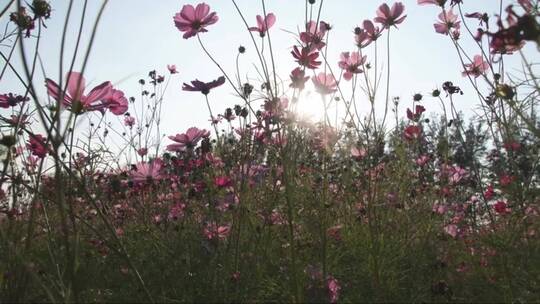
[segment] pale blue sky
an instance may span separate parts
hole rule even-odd
[[[180,73],[174,77],[165,96],[163,119],[163,131],[168,134],[179,133],[191,126],[209,127],[207,109],[201,94],[181,91],[181,83],[197,78],[208,81],[220,77],[220,72],[202,52],[195,38],[186,41],[173,24],[173,16],[185,4],[195,4],[199,2],[174,0],[110,0],[105,11],[85,74],[87,81],[96,84],[106,80],[112,81],[129,96],[139,96],[138,78],[146,77],[148,70],[155,69],[167,76],[166,64],[176,64]],[[439,12],[435,6],[418,6],[415,0],[404,0],[407,18],[398,30],[392,30],[392,71],[391,96],[400,96],[403,101],[401,112],[411,103],[411,96],[416,92],[426,93],[448,79],[463,87],[467,95],[458,100],[459,107],[466,111],[477,102],[467,79],[461,76],[458,58],[448,38],[434,32],[433,25]],[[212,10],[217,12],[220,19],[218,23],[207,28],[210,32],[200,35],[207,47],[230,74],[234,75],[234,62],[239,44],[246,46],[248,51],[241,61],[241,76],[258,77],[252,65],[257,62],[250,39],[230,0],[206,0]],[[376,9],[383,1],[361,0],[325,0],[321,19],[333,25],[330,40],[329,60],[336,72],[339,52],[355,50],[352,30],[365,19],[374,17]],[[304,0],[266,0],[267,11],[276,13],[277,21],[271,32],[278,74],[285,79],[296,65],[289,51],[296,40],[288,31],[297,32],[304,22]],[[43,35],[41,54],[48,77],[57,80],[60,39],[68,1],[51,1],[54,10]],[[232,96],[230,87],[224,86],[211,93],[210,97],[214,112],[219,113],[226,107],[241,102]],[[465,1],[466,12],[483,11],[490,13],[498,12],[500,1],[492,0]],[[249,0],[237,0],[250,24],[255,24],[255,15],[262,14],[261,1]],[[66,56],[70,55],[75,37],[83,1],[75,0],[75,16],[70,24]],[[0,93],[12,91],[16,93],[22,90],[14,76],[9,70],[0,83]],[[89,32],[101,1],[91,0],[83,40],[84,47],[89,39]],[[426,99],[428,110],[439,111],[438,103]],[[2,52],[7,53],[9,49],[0,45]],[[360,107],[367,107],[367,103],[360,100]],[[470,40],[464,45],[473,50]],[[476,28],[476,21],[470,21],[471,27]],[[536,50],[530,47],[532,54],[537,55]],[[74,70],[80,70],[80,60]],[[45,89],[40,93],[45,96]]]

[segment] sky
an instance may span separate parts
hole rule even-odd
[[[111,0],[106,7],[90,55],[85,75],[90,86],[109,80],[129,96],[139,96],[140,88],[137,80],[145,77],[151,69],[168,77],[167,64],[175,64],[180,72],[172,77],[164,97],[162,120],[162,132],[167,135],[184,132],[189,126],[209,127],[207,109],[202,94],[181,91],[181,83],[196,79],[209,81],[221,76],[219,69],[206,57],[195,38],[185,40],[174,25],[173,16],[186,4],[195,4],[199,2],[174,0]],[[402,103],[400,110],[403,116],[406,108],[412,104],[412,96],[416,93],[427,94],[449,79],[461,87],[467,94],[456,101],[459,109],[469,113],[477,102],[467,79],[462,77],[459,60],[448,37],[435,33],[433,27],[439,12],[436,6],[418,6],[415,0],[402,0],[408,18],[391,32],[391,77],[390,96],[400,96]],[[219,22],[208,27],[208,33],[201,34],[201,38],[214,57],[231,76],[235,74],[235,61],[239,45],[245,46],[248,52],[240,58],[240,73],[243,78],[257,79],[257,73],[253,66],[257,62],[250,37],[231,1],[223,0],[205,0],[219,16]],[[341,52],[355,50],[352,30],[364,20],[375,18],[375,11],[382,1],[362,0],[325,0],[320,19],[330,23],[333,28],[330,35],[328,59],[334,71],[338,71],[337,63]],[[275,13],[277,21],[271,32],[277,72],[287,85],[289,72],[297,66],[289,52],[296,41],[294,35],[304,24],[304,0],[266,0],[266,11]],[[53,11],[44,31],[40,53],[47,78],[59,79],[59,53],[62,30],[69,0],[52,0]],[[210,93],[210,102],[214,112],[221,113],[225,108],[241,102],[232,94],[233,90],[228,86],[223,86]],[[66,62],[70,61],[82,9],[83,0],[74,0],[74,14],[67,31]],[[82,39],[83,51],[87,46],[93,24],[102,0],[89,0]],[[491,14],[499,11],[499,0],[474,0],[465,2],[465,12],[483,11]],[[237,2],[250,25],[255,25],[255,16],[262,13],[261,1],[252,0],[238,0]],[[18,92],[22,89],[15,75],[9,70],[0,82],[0,93]],[[300,109],[316,117],[320,111],[320,100],[305,99],[301,101]],[[424,105],[431,111],[439,112],[439,104],[434,100],[426,99]],[[477,53],[471,40],[462,41],[472,56]],[[361,98],[357,101],[363,111],[368,109],[368,101]],[[384,65],[385,49],[382,44],[379,48],[379,59]],[[81,70],[82,61],[80,57],[76,62],[74,70]],[[519,67],[519,62],[513,57],[510,66]],[[2,44],[0,51],[8,54],[9,48]],[[526,51],[537,56],[536,50],[529,46]],[[21,62],[17,55],[13,62],[17,67]],[[5,16],[0,22],[2,29],[7,20]],[[39,92],[43,98],[46,93],[43,86]],[[469,23],[472,28],[476,28],[476,20]],[[373,60],[373,54],[368,52],[368,61]],[[32,38],[28,38],[28,46],[32,45]],[[36,83],[43,81],[41,75]]]

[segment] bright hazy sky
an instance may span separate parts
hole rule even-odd
[[[181,91],[181,84],[197,78],[206,81],[212,80],[221,75],[219,71],[202,52],[196,38],[185,40],[173,24],[173,17],[184,4],[195,4],[199,2],[174,0],[111,0],[105,10],[85,74],[87,81],[94,85],[110,80],[129,96],[139,96],[138,78],[145,78],[149,70],[155,69],[168,78],[167,64],[176,64],[180,73],[172,79],[165,97],[162,129],[167,135],[184,132],[188,127],[197,126],[209,128],[206,106],[201,94]],[[448,79],[462,87],[467,95],[457,100],[459,109],[467,111],[477,102],[467,79],[462,77],[458,58],[448,38],[434,32],[433,26],[439,12],[436,6],[418,6],[415,0],[403,0],[407,19],[399,26],[399,30],[392,29],[391,52],[391,96],[400,96],[402,100],[401,113],[412,103],[411,96],[418,92],[426,94]],[[210,32],[201,34],[204,43],[230,75],[234,75],[234,63],[239,45],[247,46],[247,54],[241,58],[241,75],[257,79],[257,74],[252,64],[257,63],[250,39],[230,0],[206,0],[212,10],[217,12],[219,19],[218,23],[207,28]],[[383,1],[361,0],[325,0],[321,18],[333,26],[329,40],[329,59],[335,72],[340,52],[355,50],[352,30],[365,19],[374,17],[376,9]],[[304,24],[304,0],[266,0],[267,12],[275,12],[278,21],[271,30],[278,74],[287,81],[289,72],[297,65],[289,53],[296,39],[287,31],[297,32]],[[51,1],[54,10],[43,34],[41,52],[47,76],[58,80],[58,64],[60,41],[68,0]],[[221,113],[224,108],[241,102],[233,96],[231,87],[224,86],[211,93],[210,100],[215,113]],[[465,12],[484,11],[491,14],[499,11],[499,0],[465,0]],[[83,1],[75,0],[75,14],[69,27],[66,59],[71,57]],[[261,2],[254,0],[237,0],[249,23],[255,25],[255,16],[262,13]],[[0,83],[0,93],[10,92],[21,93],[21,87],[13,74],[9,70]],[[90,0],[83,41],[85,47],[90,37],[89,33],[101,1]],[[439,111],[438,103],[428,98],[424,103],[429,111]],[[303,108],[318,109],[310,103],[320,104],[320,99],[303,101]],[[379,62],[385,62],[385,49],[381,40]],[[367,102],[359,98],[359,106],[367,110]],[[473,50],[472,44],[468,38],[465,46]],[[470,27],[476,28],[476,20],[470,20]],[[79,71],[82,61],[78,61],[74,70]],[[10,50],[5,46],[0,46],[2,52],[6,53]],[[535,48],[528,45],[533,54],[537,55]],[[42,86],[41,96],[45,97],[45,90]],[[368,60],[373,58],[370,50]],[[469,54],[476,55],[476,49]],[[1,24],[6,22],[6,16]]]

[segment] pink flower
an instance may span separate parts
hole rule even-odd
[[[167,151],[172,151],[179,152],[194,148],[201,139],[209,136],[210,132],[204,129],[200,129],[193,127],[188,129],[186,133],[178,134],[174,136],[169,136],[169,139],[173,140],[175,143],[167,146]]]
[[[305,84],[309,78],[309,76],[305,76],[305,72],[306,71],[302,70],[299,66],[292,71],[290,76],[291,80],[290,88],[296,88],[300,90],[304,90]]]
[[[187,39],[196,35],[202,32],[207,32],[206,27],[210,25],[214,24],[218,21],[218,17],[215,12],[210,12],[210,7],[205,3],[201,3],[196,6],[196,8],[192,5],[184,5],[181,11],[175,15],[173,19],[176,27],[182,32],[185,32],[183,36],[184,39]]]
[[[269,13],[263,20],[263,16],[257,15],[257,26],[255,27],[251,27],[250,26],[249,31],[258,31],[261,38],[265,36],[266,32],[273,26],[276,20],[276,18],[274,14],[273,13]]]
[[[170,74],[174,74],[178,73],[176,66],[177,65],[167,65],[167,69],[169,70]]]
[[[370,20],[364,20],[363,23],[363,29],[359,28],[359,33],[357,33],[356,38],[357,45],[364,47],[375,41],[381,36],[382,32],[382,31],[379,27],[375,27],[374,23]]]
[[[444,230],[445,232],[454,238],[457,237],[458,233],[458,229],[457,225],[453,224],[450,224],[446,226],[445,225]]]
[[[472,63],[464,65],[465,69],[466,70],[462,72],[463,77],[468,75],[472,76],[476,78],[482,75],[485,71],[489,69],[490,65],[486,62],[484,61],[482,55],[475,55]]]
[[[323,48],[326,44],[324,42],[324,37],[326,33],[330,28],[329,24],[323,21],[319,21],[319,26],[317,26],[317,23],[313,21],[309,21],[306,25],[306,32],[300,33],[300,40],[311,50],[315,49],[319,50]]]
[[[217,239],[222,239],[220,240],[227,238],[227,237],[230,232],[230,225],[228,225],[218,226],[215,222],[213,223],[208,223],[204,229],[204,233],[208,240]]]
[[[441,12],[438,17],[439,18],[439,22],[434,24],[434,27],[436,32],[441,34],[448,35],[449,34],[451,29],[454,29],[454,32],[457,31],[459,32],[460,26],[461,21],[458,20],[458,15],[454,14],[452,9],[448,11]]]
[[[22,96],[23,95],[17,95],[10,93],[6,94],[1,94],[0,97],[0,108],[6,108],[13,107],[19,104],[21,104],[29,100],[30,100],[30,98]]]
[[[148,150],[147,148],[141,148],[137,150],[137,154],[142,157],[144,157],[146,154],[147,156]]]
[[[168,219],[171,220],[176,220],[181,219],[184,215],[184,211],[186,207],[187,206],[183,203],[176,203],[178,204],[173,205],[169,211],[168,215]]]
[[[484,196],[486,200],[488,200],[492,199],[495,195],[495,191],[493,186],[492,185],[488,185],[488,186],[485,192],[484,191]]]
[[[50,148],[46,143],[46,138],[39,134],[35,134],[37,135],[30,135],[30,138],[26,146],[33,153],[31,154],[40,158],[44,158],[47,154],[50,149]]]
[[[341,230],[343,227],[344,226],[340,224],[329,228],[327,230],[327,235],[337,241],[341,241],[342,239],[341,234]]]
[[[420,157],[415,160],[417,161],[415,161],[418,166],[423,166],[427,164],[429,162],[430,158],[428,155],[421,155]]]
[[[184,83],[182,87],[183,90],[186,91],[200,92],[205,95],[209,94],[211,89],[218,87],[224,84],[225,82],[225,77],[222,76],[215,80],[207,83],[200,81],[197,79],[193,81],[191,81],[191,85]]]
[[[163,166],[162,160],[156,159],[151,162],[141,162],[135,165],[135,169],[130,172],[130,176],[133,182],[138,183],[150,182],[156,180],[161,180],[164,176],[160,173]]]
[[[333,74],[326,74],[322,72],[317,75],[317,76],[312,78],[312,80],[316,88],[316,91],[323,95],[331,94],[337,91],[337,83],[335,79],[332,75]]]
[[[337,302],[339,298],[341,287],[339,284],[338,280],[331,276],[328,276],[327,281],[326,279],[327,288],[329,296],[330,303],[337,303]]]
[[[505,214],[510,212],[510,210],[507,206],[507,204],[503,201],[497,201],[493,206],[495,211],[500,214]]]
[[[386,28],[388,28],[391,26],[395,26],[403,22],[407,15],[401,16],[404,11],[404,6],[401,2],[397,2],[393,4],[391,10],[386,3],[380,5],[377,11],[377,16],[374,20],[375,22],[380,23]]]
[[[417,4],[418,3],[420,5],[427,5],[431,4],[443,7],[446,2],[446,0],[418,0]]]
[[[502,174],[500,177],[500,185],[503,187],[509,186],[511,184],[516,180],[516,177],[508,174]]]
[[[359,161],[366,157],[367,156],[367,152],[366,149],[362,148],[352,147],[350,150],[351,155],[355,160]]]
[[[298,46],[294,46],[292,51],[291,53],[298,63],[302,66],[304,66],[309,69],[315,69],[319,67],[321,63],[321,61],[319,61],[315,60],[319,57],[319,52],[315,50],[308,47],[304,47],[300,50]]]
[[[421,127],[414,125],[410,125],[406,127],[404,131],[404,138],[410,141],[420,138],[422,131]]]
[[[132,127],[135,125],[135,118],[129,115],[126,115],[124,119],[124,125],[125,125],[131,128]]]
[[[466,170],[458,166],[454,166],[450,168],[449,169],[448,176],[451,184],[456,184],[466,177],[467,177],[468,173]]]
[[[353,74],[358,74],[364,71],[360,68],[366,60],[366,56],[361,56],[359,52],[353,52],[351,53],[347,52],[343,52],[340,57],[341,59],[338,64],[340,68],[344,70],[344,79],[348,81],[352,79]]]
[[[214,184],[219,188],[223,188],[231,186],[232,182],[232,180],[227,176],[219,176],[214,179]]]
[[[111,89],[111,93],[108,97],[103,100],[104,103],[113,114],[117,115],[121,115],[128,111],[128,102],[123,92],[119,90],[113,89]]]
[[[78,114],[89,111],[99,111],[103,112],[106,107],[107,109],[107,103],[101,102],[110,96],[113,89],[111,83],[108,81],[101,84],[95,87],[85,96],[85,79],[79,72],[71,72],[66,75],[67,83],[67,92],[62,93],[62,91],[58,84],[47,78],[46,80],[46,84],[48,95],[58,101],[63,96],[62,105],[67,107],[74,113]]]

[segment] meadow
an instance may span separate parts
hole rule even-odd
[[[180,61],[151,71],[135,80],[141,90],[128,92],[109,79],[97,79],[87,71],[94,39],[108,0],[101,1],[96,19],[84,18],[88,0],[69,1],[68,11],[55,10],[56,1],[5,0],[0,6],[0,56],[0,83],[8,79],[18,85],[10,91],[0,91],[0,303],[39,302],[257,303],[486,302],[530,303],[540,301],[540,139],[539,100],[540,2],[536,0],[499,0],[499,14],[468,10],[469,0],[417,0],[414,9],[433,14],[432,33],[461,63],[454,68],[462,78],[433,84],[433,90],[411,87],[411,95],[395,97],[392,84],[403,81],[392,75],[392,65],[399,65],[400,46],[391,43],[409,20],[403,2],[388,2],[350,22],[349,49],[339,50],[339,58],[330,57],[332,21],[320,18],[324,7],[338,4],[322,0],[306,0],[287,52],[274,50],[281,14],[267,10],[268,0],[253,1],[260,14],[251,16],[234,0],[228,1],[249,37],[230,58],[236,68],[228,71],[215,55],[221,50],[209,48],[206,42],[223,22],[208,3],[178,1],[178,11],[162,12],[178,33],[177,40],[200,47],[198,59],[179,56]],[[207,123],[164,135],[165,91],[180,88],[198,99],[208,118]],[[60,73],[44,69],[47,23],[54,19],[67,19],[60,46]],[[220,72],[206,80],[182,74],[182,62],[197,60]],[[215,107],[216,90],[225,88],[234,101],[225,109]],[[286,58],[293,68],[286,76],[276,73],[277,58]],[[306,119],[302,102],[309,102],[321,110],[315,119]],[[67,31],[69,17],[81,23],[78,32]],[[88,44],[81,42],[82,26],[92,29]],[[251,78],[240,64],[251,53]],[[75,39],[67,52],[66,35]],[[468,90],[457,85],[465,80]]]

